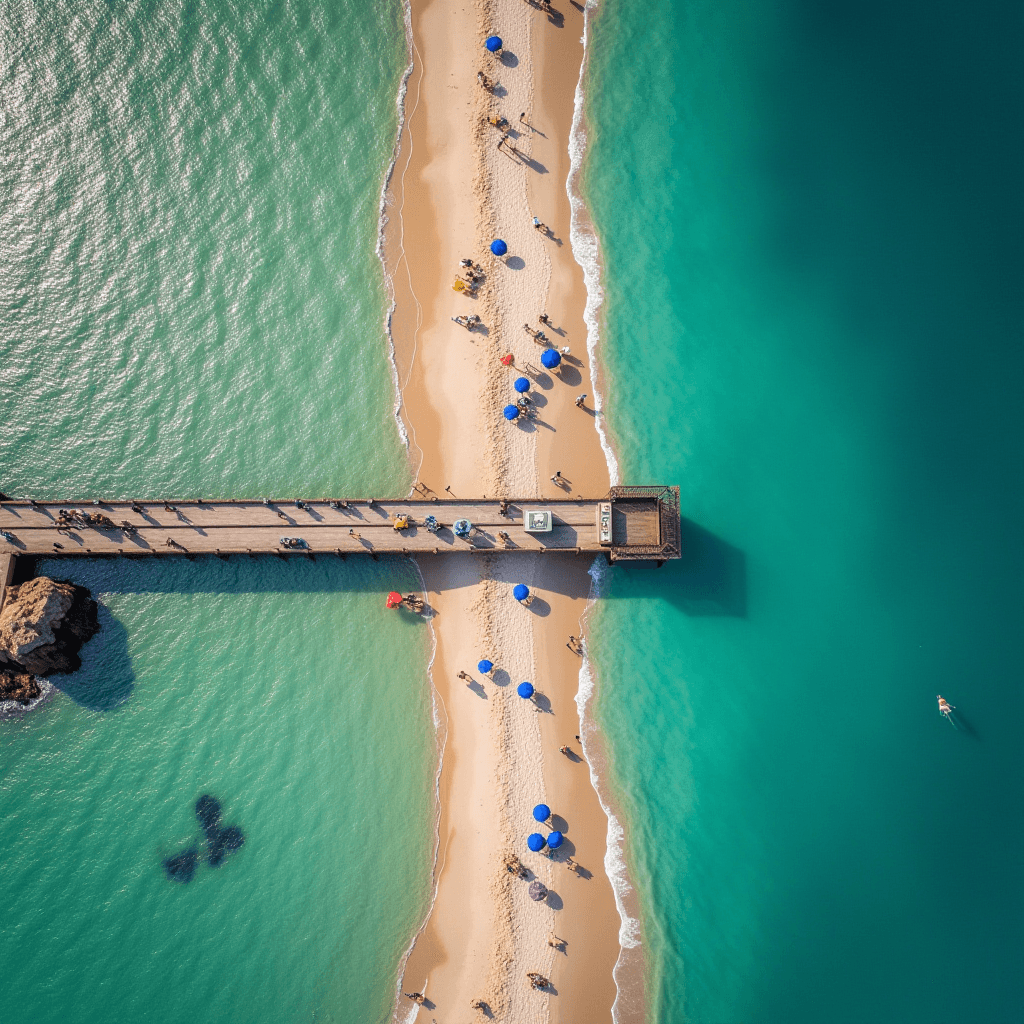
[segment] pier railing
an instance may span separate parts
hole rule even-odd
[[[680,556],[678,487],[615,487],[604,499],[560,498],[464,499],[438,496],[407,499],[278,499],[118,501],[68,501],[0,500],[0,555],[67,556],[250,555],[267,554],[307,556],[392,553],[406,555],[464,552],[486,554],[519,551],[607,555],[610,561],[621,559],[663,560]]]

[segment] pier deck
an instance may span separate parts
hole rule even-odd
[[[0,502],[0,528],[14,539],[0,538],[0,556],[118,556],[267,554],[296,555],[380,553],[417,554],[468,552],[534,551],[585,554],[607,553],[609,559],[664,559],[679,557],[679,491],[673,487],[617,487],[603,499],[509,499],[505,515],[500,500],[416,499],[334,499],[348,506],[334,509],[330,499],[309,499],[301,509],[291,500],[194,501],[138,501],[141,512],[132,511],[133,502],[34,502],[18,500]],[[104,515],[115,527],[58,523],[59,509]],[[524,512],[545,510],[552,514],[552,531],[530,534],[524,528]],[[451,528],[457,519],[468,519],[475,527],[469,538],[456,537]],[[409,515],[411,528],[397,532],[392,525],[396,515]],[[437,533],[429,533],[422,523],[431,514],[443,525]],[[281,544],[282,537],[301,538],[304,548],[286,548]],[[603,512],[605,525],[603,537],[600,521]]]

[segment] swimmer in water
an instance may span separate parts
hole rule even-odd
[[[947,719],[950,717],[952,710],[955,710],[955,706],[951,706],[940,694],[937,698],[939,710]]]

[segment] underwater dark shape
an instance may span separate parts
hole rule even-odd
[[[178,855],[165,859],[164,864],[165,870],[169,879],[185,883],[190,882],[194,876],[199,860],[198,850],[194,846]]]
[[[196,816],[211,843],[219,830],[221,815],[221,804],[212,795],[204,794],[198,800],[196,804]]]
[[[229,853],[241,848],[245,840],[244,834],[238,826],[230,826],[218,832],[218,833],[210,839],[209,864],[213,867],[220,866]]]

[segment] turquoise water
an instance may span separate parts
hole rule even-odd
[[[625,481],[680,483],[687,559],[659,570],[616,567],[594,618],[591,644],[599,674],[598,716],[609,734],[619,799],[629,825],[628,854],[642,899],[652,1021],[666,1022],[1012,1022],[1024,1019],[1024,747],[1020,740],[1024,654],[1024,423],[1022,419],[1022,90],[1020,5],[882,4],[825,7],[788,0],[680,2],[658,8],[604,0],[591,37],[586,190],[603,245],[608,416]],[[958,730],[937,715],[938,693],[958,707]]]
[[[18,495],[214,496],[406,493],[411,480],[396,421],[383,320],[386,296],[376,249],[379,196],[398,125],[395,99],[405,60],[401,6],[342,3],[173,4],[137,9],[98,3],[23,5],[7,11],[3,30],[8,57],[0,76],[0,208],[5,229],[0,242],[0,490]],[[4,885],[2,1022],[375,1021],[390,1013],[398,962],[426,906],[432,845],[434,738],[426,671],[429,643],[422,621],[383,612],[384,591],[417,585],[409,562],[230,560],[139,565],[98,562],[42,563],[40,570],[90,585],[100,602],[103,633],[84,649],[85,667],[47,705],[0,723],[0,876]],[[221,799],[226,822],[244,829],[246,845],[217,870],[204,865],[188,886],[166,880],[161,861],[201,838],[192,807],[204,791]]]

